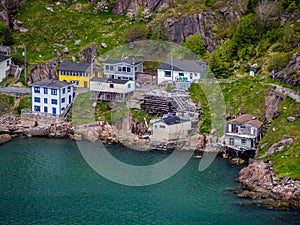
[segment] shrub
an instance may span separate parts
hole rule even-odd
[[[279,71],[283,69],[287,64],[289,59],[288,54],[284,53],[275,53],[269,58],[268,62],[268,66],[267,68],[269,72],[273,71]]]
[[[126,29],[124,33],[126,42],[133,42],[138,40],[142,40],[146,38],[146,35],[147,31],[145,25],[141,24],[137,24],[131,27]]]
[[[194,53],[200,56],[201,56],[206,52],[205,48],[204,43],[200,35],[199,34],[195,34],[191,36],[182,44],[182,45],[187,48],[191,50]]]

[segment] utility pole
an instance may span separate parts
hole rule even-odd
[[[23,57],[24,55],[24,61],[25,69],[24,67],[25,81],[25,86],[26,84],[26,80],[27,76],[26,71],[26,63],[27,59],[26,61],[27,57],[26,59],[27,55],[26,50],[26,44],[24,47]]]

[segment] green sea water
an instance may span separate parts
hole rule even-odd
[[[228,161],[217,157],[209,168],[202,172],[198,172],[199,159],[191,159],[187,165],[173,177],[161,183],[143,187],[133,187],[117,184],[107,180],[92,170],[84,160],[74,141],[64,139],[24,138],[20,137],[0,146],[0,224],[153,224],[253,224],[257,225],[280,224],[299,224],[300,218],[298,213],[294,211],[276,211],[257,206],[243,206],[251,201],[237,198],[233,192],[228,190],[237,188],[239,184],[236,181],[240,167],[230,165]],[[169,154],[160,152],[142,152],[134,151],[118,145],[111,145],[108,150],[117,158],[129,163],[139,165],[148,165],[162,160]]]

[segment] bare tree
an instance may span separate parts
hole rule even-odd
[[[278,6],[277,1],[265,0],[261,0],[257,5],[255,9],[256,14],[257,14],[263,24],[266,24],[269,19],[277,14],[278,10]]]

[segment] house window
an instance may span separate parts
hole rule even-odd
[[[68,92],[72,91],[71,90],[71,87],[69,85],[67,88]]]
[[[40,112],[40,106],[34,106],[34,111],[36,112]]]
[[[107,64],[105,67],[105,70],[109,70],[109,66]]]
[[[126,72],[126,67],[123,67],[122,70],[124,72]]]
[[[65,94],[65,88],[63,88],[62,91],[63,94]]]
[[[62,112],[66,109],[63,107],[62,110]]]
[[[193,74],[191,72],[190,74],[190,78],[192,81],[193,77]]]
[[[133,80],[134,79],[130,77],[129,80]]]
[[[51,102],[53,105],[57,105],[57,100],[56,99],[52,99]]]
[[[164,125],[160,125],[159,127],[165,129],[166,127]]]
[[[246,145],[247,141],[247,139],[246,138],[242,138],[241,140],[241,144],[244,145]]]
[[[34,87],[34,93],[40,93],[40,87]]]
[[[47,104],[48,103],[48,99],[46,98],[44,98],[44,103]]]
[[[228,124],[228,132],[232,132],[232,124]]]
[[[48,94],[48,88],[44,88],[44,94]]]
[[[57,89],[51,89],[51,95],[57,95]]]
[[[179,73],[179,76],[184,76],[184,73]]]
[[[131,73],[129,72],[131,72],[131,68],[129,67],[127,67],[127,72]]]
[[[131,88],[131,84],[129,82],[128,87],[129,88]]]
[[[122,68],[120,67],[118,67],[118,71],[121,72],[122,70]]]
[[[109,86],[110,88],[114,88],[114,84],[110,84]]]
[[[7,68],[10,64],[10,61],[8,59],[7,62]]]
[[[171,71],[165,71],[165,77],[171,77]]]
[[[40,97],[35,97],[34,100],[34,102],[40,103]]]
[[[46,105],[44,108],[44,112],[47,113],[48,111],[48,107]]]
[[[110,66],[110,70],[113,71],[113,66]]]
[[[65,98],[62,98],[62,103],[65,103]]]
[[[70,81],[70,82],[75,85],[79,85],[79,81],[73,80]]]

